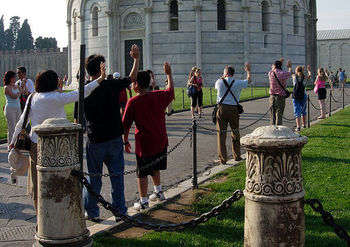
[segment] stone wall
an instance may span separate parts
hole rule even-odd
[[[338,69],[341,68],[345,69],[347,74],[350,75],[350,39],[338,39],[336,40],[320,40],[317,42],[318,48],[318,63],[319,67],[323,67],[330,70],[334,72]]]
[[[169,31],[169,0],[67,0],[67,19],[69,34],[69,51],[72,57],[69,62],[70,74],[74,79],[79,67],[79,44],[86,43],[86,56],[96,53],[102,54],[106,57],[108,69],[110,73],[117,71],[125,76],[125,40],[141,39],[143,43],[143,59],[144,69],[152,69],[155,73],[157,82],[161,84],[165,79],[162,69],[163,61],[169,61],[173,66],[175,84],[179,87],[185,85],[189,71],[194,65],[201,66],[205,85],[213,85],[222,72],[225,65],[229,64],[235,67],[238,79],[243,76],[243,68],[245,60],[251,62],[254,81],[261,84],[267,81],[266,73],[268,72],[273,61],[282,58],[291,59],[294,65],[304,65],[306,58],[305,24],[306,20],[307,8],[302,1],[290,0],[268,0],[269,6],[269,31],[262,31],[261,1],[245,0],[234,0],[226,1],[226,30],[217,30],[217,0],[178,0],[179,12],[179,31]],[[99,10],[99,36],[92,36],[92,10],[96,5]],[[135,14],[138,18],[139,23],[130,27],[125,24],[130,14]],[[297,25],[298,33],[294,33],[293,19],[293,6],[297,3],[298,7],[297,16]]]
[[[57,49],[30,50],[16,51],[0,51],[0,73],[2,78],[5,72],[11,70],[16,71],[16,67],[22,66],[26,67],[27,71],[27,77],[34,80],[37,73],[43,70],[51,69],[57,72],[59,76],[63,76],[68,74],[68,49],[63,47],[63,50]]]

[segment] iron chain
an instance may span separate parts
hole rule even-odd
[[[309,101],[313,108],[316,110],[320,111],[321,109],[316,107],[312,102],[311,100]]]
[[[331,226],[338,237],[347,242],[348,246],[350,246],[350,237],[347,232],[344,228],[335,223],[334,218],[329,212],[324,210],[322,203],[317,199],[307,199],[309,200],[305,200],[305,204],[308,204],[315,212],[320,213],[325,224]]]
[[[166,153],[153,161],[140,168],[142,170],[146,170],[158,163],[164,159],[168,156],[179,147],[192,132],[192,129],[189,129],[186,133],[177,144],[173,147]],[[83,175],[91,177],[109,177],[120,176],[120,174],[112,174],[114,173],[106,174],[101,174],[93,173],[81,172]],[[136,173],[137,169],[133,170],[127,171],[129,170],[124,171],[123,175],[128,175]]]
[[[120,213],[118,209],[114,208],[111,203],[107,202],[100,194],[95,193],[91,185],[85,177],[77,170],[73,170],[72,175],[77,177],[90,194],[96,197],[98,203],[99,203],[107,210],[111,211],[115,217],[118,217],[125,222],[130,224],[136,227],[140,227],[148,230],[161,231],[178,231],[183,230],[187,228],[191,228],[195,227],[200,224],[206,222],[213,217],[218,215],[227,209],[235,202],[241,199],[244,195],[242,190],[236,190],[231,197],[226,199],[219,205],[213,208],[208,212],[203,214],[198,217],[191,220],[190,221],[177,224],[155,224],[147,222],[144,222],[133,217],[126,215]]]

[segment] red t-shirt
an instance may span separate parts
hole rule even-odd
[[[134,121],[136,126],[135,131],[135,152],[138,157],[149,157],[161,153],[168,145],[168,140],[165,119],[165,110],[174,98],[174,89],[168,88],[170,89],[148,92],[143,95],[138,95],[133,97],[128,101],[123,118],[123,123],[125,130],[129,130]]]
[[[119,103],[122,104],[126,104],[128,100],[127,95],[126,88],[125,88],[121,90],[119,96]],[[130,90],[130,87],[127,88]]]

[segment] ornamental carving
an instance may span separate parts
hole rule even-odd
[[[137,13],[134,12],[127,15],[124,20],[124,29],[134,29],[143,28],[144,26],[144,21],[141,15]]]
[[[288,150],[288,153],[284,152],[266,153],[262,152],[256,153],[248,152],[248,157],[246,163],[246,191],[257,195],[272,196],[289,196],[293,194],[303,192],[301,168],[301,156],[300,152],[296,150],[294,151]]]
[[[66,134],[68,135],[50,136],[44,136],[39,138],[38,147],[38,165],[45,167],[62,167],[75,165],[79,163],[78,151],[77,134]]]

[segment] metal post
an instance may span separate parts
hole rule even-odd
[[[310,117],[311,119],[310,112],[310,97],[308,93],[307,98],[307,118],[308,122],[307,125],[309,129],[310,127]]]
[[[83,156],[84,136],[85,125],[84,116],[84,96],[85,76],[85,66],[84,68],[85,61],[86,45],[82,44],[80,48],[80,65],[79,86],[79,92],[78,113],[78,123],[82,125],[82,129],[79,133],[79,137],[78,141],[79,145],[78,144],[79,154],[80,170],[83,171]]]
[[[212,91],[212,87],[210,87],[210,101],[211,107],[213,104]]]
[[[253,88],[254,90],[252,83],[250,87],[251,87],[251,96],[253,99]]]
[[[345,86],[343,86],[342,91],[342,107],[344,110],[345,106]]]
[[[193,189],[197,189],[198,187],[197,168],[197,124],[196,120],[193,120],[192,131],[192,138],[193,160],[193,172],[192,187]]]
[[[182,89],[182,109],[185,109],[185,102],[184,89]]]
[[[329,116],[333,115],[332,114],[332,90],[330,90],[329,98],[330,96],[329,103]]]
[[[265,90],[265,94],[267,97],[268,93],[268,89],[267,91],[268,87],[266,85]]]

